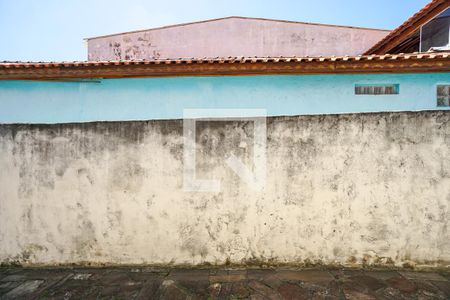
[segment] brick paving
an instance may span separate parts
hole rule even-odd
[[[140,268],[44,268],[0,268],[0,299],[450,299],[450,272],[423,272],[345,269],[312,269],[306,270],[284,269],[169,269],[142,267]]]

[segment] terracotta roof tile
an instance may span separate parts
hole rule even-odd
[[[389,54],[380,55],[309,57],[226,57],[204,58],[185,58],[141,60],[90,61],[52,62],[31,62],[9,61],[0,62],[0,79],[19,79],[92,78],[96,77],[109,78],[132,77],[165,76],[225,75],[262,74],[289,74],[346,73],[413,72],[450,72],[450,52],[428,52],[426,53]]]
[[[350,56],[320,56],[314,57],[310,56],[300,57],[228,57],[202,58],[186,58],[164,59],[136,60],[97,61],[43,62],[4,61],[0,63],[0,68],[39,68],[68,67],[97,66],[131,65],[172,64],[199,64],[203,63],[218,64],[228,63],[232,64],[279,62],[281,63],[296,62],[306,62],[349,61],[347,62],[356,61],[387,60],[425,59],[446,58],[449,56],[450,52],[433,52],[421,53],[417,53],[372,55]]]

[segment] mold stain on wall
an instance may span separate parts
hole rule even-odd
[[[159,265],[244,264],[301,264],[408,266],[448,267],[450,259],[450,234],[448,230],[450,215],[450,111],[430,111],[413,113],[385,113],[314,116],[272,117],[267,119],[267,182],[263,192],[255,192],[224,164],[227,155],[233,153],[251,169],[253,153],[253,126],[251,122],[233,121],[197,122],[197,174],[200,179],[220,179],[222,188],[219,193],[196,193],[183,191],[183,120],[78,123],[47,125],[0,125],[0,259],[1,263],[40,264],[152,264]]]

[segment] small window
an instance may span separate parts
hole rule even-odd
[[[355,86],[355,94],[358,95],[392,95],[399,94],[399,86],[398,84],[394,84],[382,85],[384,84],[376,85],[370,85],[358,84],[356,85]]]
[[[450,85],[437,85],[437,106],[443,107],[447,107],[450,106]]]

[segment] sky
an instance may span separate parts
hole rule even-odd
[[[258,17],[308,22],[389,29],[395,28],[427,4],[431,0],[269,0],[192,0],[188,1],[178,0],[60,0],[0,0],[0,61],[66,61],[87,59],[87,48],[84,38],[108,34],[149,28],[173,24],[230,16]]]

